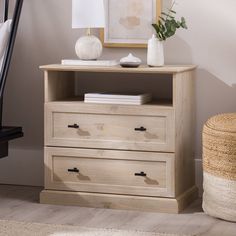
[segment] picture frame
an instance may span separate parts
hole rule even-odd
[[[115,48],[120,47],[143,48],[147,47],[147,41],[151,36],[153,31],[152,28],[151,23],[156,22],[161,14],[162,8],[162,0],[104,0],[105,5],[106,19],[106,24],[105,28],[100,31],[100,37],[104,47],[111,47]]]

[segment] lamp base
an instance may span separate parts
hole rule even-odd
[[[77,43],[76,41],[75,49],[77,56],[82,60],[96,60],[102,55],[103,47],[101,42],[96,36],[90,35],[86,35],[88,36],[84,36],[78,39]]]

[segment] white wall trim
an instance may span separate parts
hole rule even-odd
[[[199,196],[202,196],[203,190],[203,175],[202,160],[201,158],[197,158],[196,160],[195,158],[195,174],[196,184],[199,190]]]

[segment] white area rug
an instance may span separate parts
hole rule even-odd
[[[147,232],[115,230],[111,229],[98,229],[86,228],[75,226],[57,225],[53,225],[33,223],[27,223],[11,221],[7,221],[1,220],[0,223],[0,236],[187,236],[185,235],[163,234]]]

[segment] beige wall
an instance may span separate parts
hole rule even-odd
[[[4,116],[5,124],[12,125],[20,125],[24,126],[25,137],[11,144],[12,150],[9,158],[0,162],[0,182],[9,183],[38,185],[42,184],[43,166],[43,73],[37,69],[39,65],[58,62],[63,58],[74,58],[74,45],[76,40],[84,31],[71,29],[71,0],[25,0],[13,59],[5,96],[5,107]],[[234,10],[236,6],[235,0],[220,1],[216,0],[178,0],[176,8],[180,14],[186,16],[189,27],[189,31],[181,31],[173,38],[168,41],[165,46],[166,63],[184,64],[195,64],[199,66],[196,75],[196,105],[197,109],[196,122],[196,159],[201,158],[201,131],[203,123],[211,116],[223,112],[236,112],[236,106],[236,23]],[[130,51],[146,61],[146,50],[138,49],[105,49],[103,57],[108,59],[121,58]],[[164,0],[167,6],[168,1]],[[35,173],[33,178],[31,173]]]

